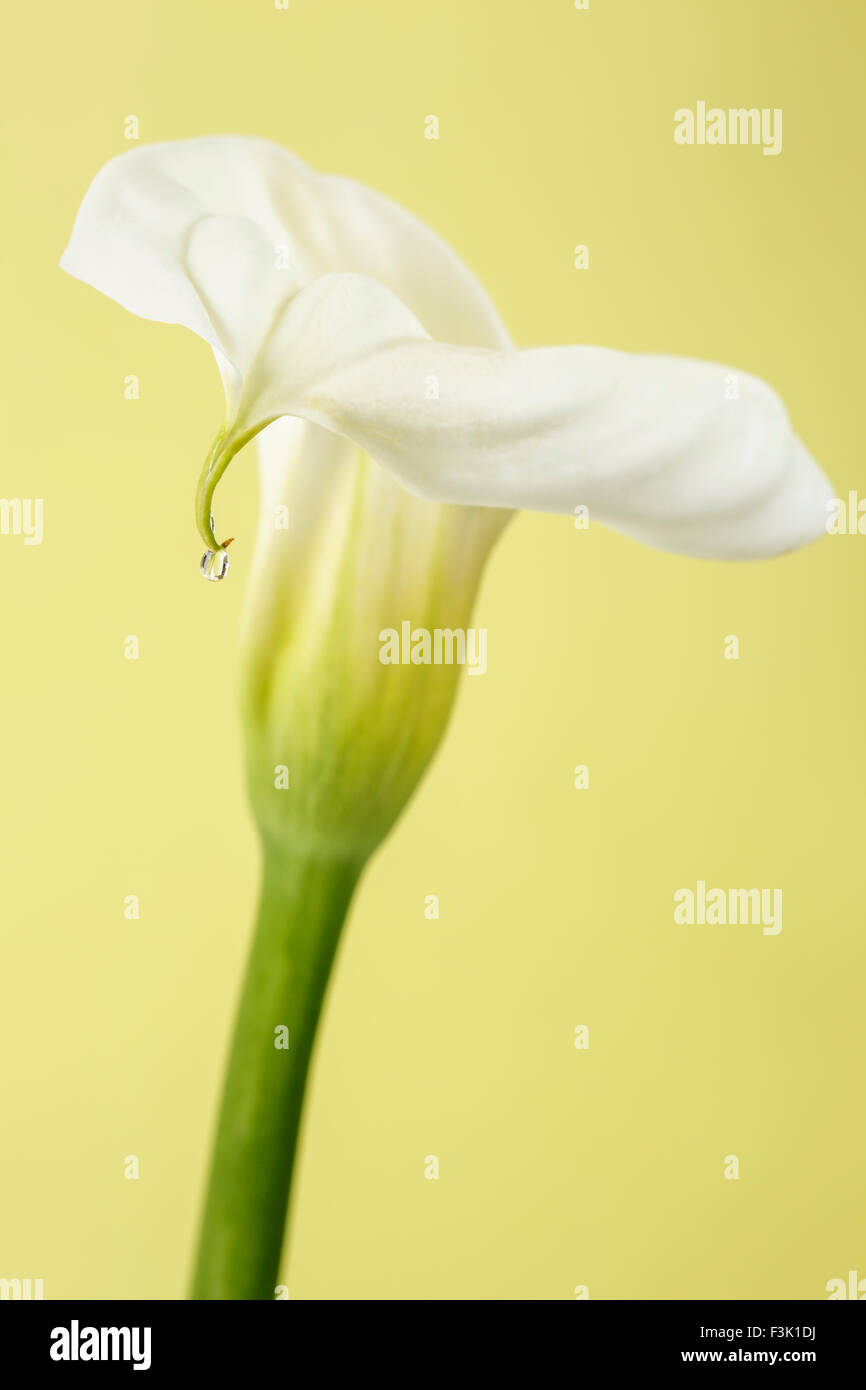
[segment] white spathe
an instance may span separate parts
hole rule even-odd
[[[248,137],[214,137],[145,147],[120,156],[101,169],[84,200],[61,266],[144,318],[183,324],[211,343],[226,390],[227,420],[209,469],[212,480],[240,442],[281,416],[296,416],[354,441],[414,494],[443,503],[570,513],[583,504],[594,518],[648,544],[686,554],[731,559],[767,557],[800,546],[822,534],[832,488],[792,429],[784,404],[768,386],[751,376],[717,364],[583,346],[514,349],[488,296],[455,255],[432,231],[381,196],[349,180],[316,174],[278,146]]]

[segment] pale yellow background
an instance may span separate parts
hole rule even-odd
[[[83,191],[104,160],[124,149],[123,118],[138,115],[143,142],[225,131],[256,133],[383,190],[437,227],[483,278],[520,343],[581,341],[729,360],[772,381],[841,494],[861,485],[864,200],[860,135],[864,12],[849,0],[594,0],[583,14],[567,0],[290,1],[289,12],[239,0],[18,6],[8,21],[3,80],[3,438],[0,495],[45,498],[43,547],[0,537],[3,675],[0,834],[0,1275],[44,1277],[46,1298],[183,1296],[217,1085],[255,897],[257,850],[243,798],[235,693],[236,635],[257,505],[253,455],[240,459],[221,491],[220,515],[238,538],[228,583],[203,585],[191,516],[194,479],[221,413],[219,382],[207,348],[183,331],[140,322],[55,269]],[[824,1298],[826,1280],[866,1268],[863,1216],[864,537],[837,537],[778,562],[739,568],[672,558],[564,518],[520,517],[494,554],[476,612],[489,631],[489,675],[464,682],[455,720],[433,771],[366,878],[345,940],[316,1059],[286,1276],[294,1298],[568,1299],[584,1283],[593,1298]],[[784,153],[674,146],[673,110],[696,103],[784,108]],[[701,878],[722,886],[782,886],[785,930],[673,926],[672,892]],[[141,894],[141,922],[123,920],[125,894]],[[572,789],[574,764],[590,764],[591,790]],[[590,271],[572,269],[574,244],[589,244]],[[427,893],[441,895],[441,922],[424,921]],[[577,1023],[591,1027],[590,1052],[572,1048]],[[126,634],[140,637],[141,661],[122,659]],[[122,398],[128,373],[141,377],[141,401]],[[738,664],[721,656],[728,633],[742,642]],[[422,138],[428,113],[442,122],[438,144]],[[428,1153],[442,1162],[438,1184],[422,1177]],[[124,1156],[135,1153],[142,1179],[124,1181]],[[728,1153],[741,1161],[739,1182],[722,1178]]]

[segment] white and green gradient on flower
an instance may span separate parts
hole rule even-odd
[[[123,154],[102,168],[84,198],[61,266],[143,318],[187,326],[212,346],[225,390],[225,415],[207,451],[195,499],[207,576],[223,577],[230,557],[214,528],[214,489],[233,458],[257,435],[262,497],[243,647],[243,711],[249,787],[264,858],[259,916],[230,1052],[193,1288],[194,1298],[271,1299],[277,1276],[306,1077],[320,1009],[343,921],[364,865],[402,810],[437,746],[453,705],[458,666],[381,664],[378,634],[407,620],[428,630],[466,628],[487,556],[516,508],[565,513],[586,506],[592,518],[647,544],[688,556],[758,560],[802,546],[822,533],[832,488],[794,432],[779,396],[757,378],[721,365],[584,346],[515,349],[493,304],[469,270],[435,233],[386,198],[346,178],[314,173],[292,154],[265,140],[231,135],[160,144]],[[275,788],[276,767],[288,769],[289,790]],[[289,1028],[289,1049],[273,1045],[280,1027]],[[288,508],[288,531],[273,524],[279,508]],[[178,466],[167,439],[164,466]]]

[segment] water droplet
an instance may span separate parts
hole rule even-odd
[[[200,569],[203,576],[207,579],[215,582],[223,579],[227,573],[230,565],[230,558],[226,549],[222,547],[214,551],[210,549],[206,550],[201,560]]]

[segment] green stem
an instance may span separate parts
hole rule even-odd
[[[274,1298],[307,1074],[320,1011],[340,933],[362,866],[356,862],[295,854],[277,846],[266,846],[258,920],[234,1029],[214,1149],[191,1297],[202,1300],[258,1300]],[[281,1027],[289,1028],[289,1049],[275,1046]]]

